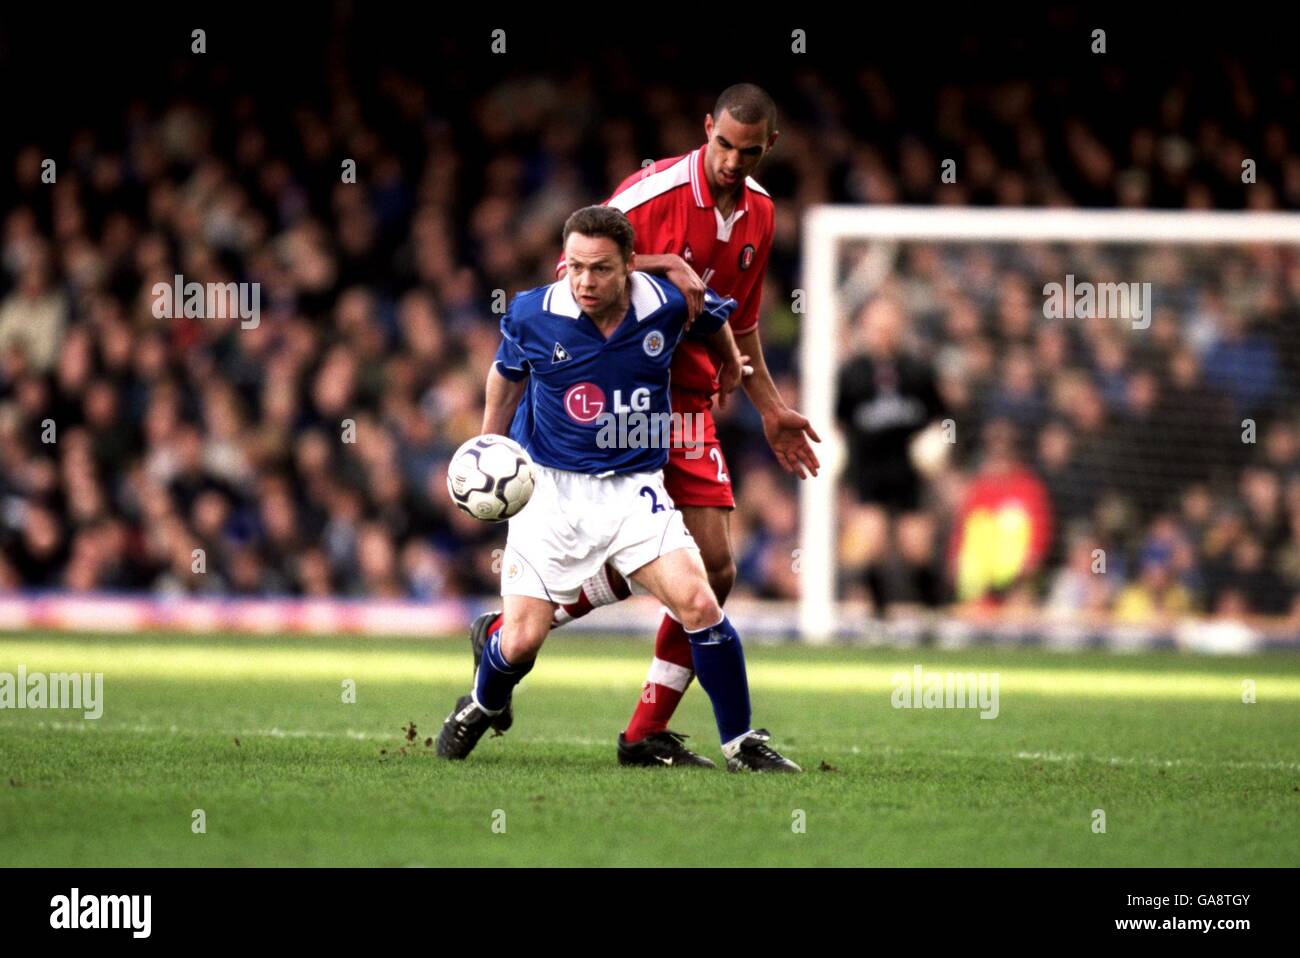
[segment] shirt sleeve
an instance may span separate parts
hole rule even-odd
[[[512,329],[510,310],[502,318],[500,326],[502,339],[495,358],[495,368],[505,378],[513,382],[521,381],[529,375],[530,365],[525,352]]]
[[[737,307],[736,301],[730,297],[722,297],[710,288],[705,291],[704,307],[686,335],[698,338],[706,338],[717,332],[727,321]]]

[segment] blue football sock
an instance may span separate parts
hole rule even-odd
[[[729,619],[725,615],[719,624],[696,631],[686,630],[690,642],[695,673],[700,685],[710,697],[721,740],[724,744],[750,731],[751,708],[743,650],[739,636]]]
[[[508,703],[513,689],[533,667],[534,660],[517,666],[508,662],[500,648],[501,630],[492,634],[485,647],[478,671],[474,697],[480,708],[491,714],[501,712]]]

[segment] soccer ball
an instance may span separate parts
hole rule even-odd
[[[525,450],[507,436],[486,434],[467,441],[454,454],[448,468],[447,481],[449,494],[457,507],[476,519],[488,522],[500,522],[515,516],[527,505],[534,491],[535,481],[533,462]]]

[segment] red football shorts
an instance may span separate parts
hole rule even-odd
[[[672,413],[681,414],[682,422],[675,429],[667,463],[664,468],[664,485],[676,506],[717,507],[735,509],[735,504],[729,472],[716,433],[716,426],[711,412],[712,397],[703,393],[684,390],[670,389]]]

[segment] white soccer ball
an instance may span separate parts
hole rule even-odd
[[[529,455],[520,445],[506,436],[486,434],[465,442],[454,454],[448,468],[447,481],[449,494],[456,506],[474,518],[487,522],[500,522],[517,515],[529,502],[535,487],[534,465]]]

